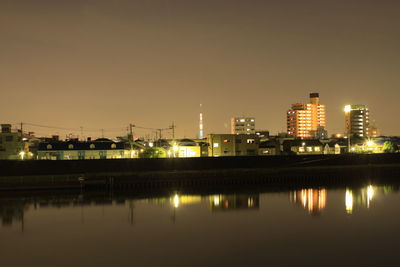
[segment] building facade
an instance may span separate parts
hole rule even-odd
[[[254,134],[256,133],[255,126],[255,118],[253,117],[235,117],[231,118],[231,134]]]
[[[326,126],[326,111],[325,106],[319,103],[319,93],[310,93],[310,103],[300,103],[292,104],[292,108],[287,111],[287,131],[290,136],[301,138],[303,139],[308,138],[324,138],[327,134],[325,130]],[[325,136],[318,136],[323,135]]]
[[[254,156],[258,154],[258,150],[259,142],[258,136],[254,134],[210,134],[208,137],[209,146],[208,147],[209,151],[208,155],[213,157],[222,156]]]
[[[13,160],[27,158],[29,150],[27,145],[23,141],[23,137],[21,132],[16,131],[12,131],[11,124],[1,124],[0,141],[0,159]]]
[[[114,142],[110,140],[102,139],[101,140],[91,141],[73,141],[43,142],[39,144],[38,151],[38,160],[75,160],[98,159],[112,159],[131,158],[131,153],[130,149],[125,143],[119,142]]]
[[[344,109],[345,113],[345,132],[347,136],[352,136],[356,135],[360,137],[366,137],[368,136],[370,132],[369,125],[369,112],[368,108],[364,105],[346,105]]]

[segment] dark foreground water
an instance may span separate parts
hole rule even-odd
[[[398,185],[375,186],[367,185],[362,187],[344,188],[295,188],[280,190],[234,190],[229,193],[203,192],[199,194],[172,192],[140,194],[135,193],[89,192],[25,193],[0,193],[0,266],[292,266],[398,266],[400,259],[400,193]]]

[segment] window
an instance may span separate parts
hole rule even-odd
[[[305,151],[304,147],[299,147],[299,152],[304,152]]]
[[[68,149],[73,149],[74,148],[73,144],[69,144],[68,147]]]
[[[111,148],[114,149],[116,148],[116,144],[111,144]]]
[[[307,152],[312,152],[312,147],[307,147]]]
[[[247,139],[247,144],[251,144],[255,143],[255,139]]]
[[[49,150],[52,149],[52,145],[50,144],[48,144],[46,148]]]
[[[240,139],[236,139],[236,143],[238,143],[238,144],[242,143],[242,140]]]
[[[217,143],[213,143],[213,147],[215,148],[219,147],[219,144]]]
[[[6,136],[5,139],[6,142],[12,142],[13,140],[13,136],[12,135],[10,136]]]
[[[225,143],[229,143],[231,141],[228,139],[224,139],[223,143],[224,142]]]
[[[321,151],[321,148],[317,146],[315,148],[314,146],[314,151],[319,152]]]
[[[94,144],[90,144],[89,148],[90,146],[90,149],[94,149],[95,147],[95,145]]]

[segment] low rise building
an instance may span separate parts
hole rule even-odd
[[[209,148],[208,146],[209,156],[254,156],[258,154],[259,140],[258,136],[255,134],[210,134],[208,137]]]
[[[288,155],[308,155],[319,154],[323,154],[323,150],[324,146],[323,145],[319,140],[315,139],[307,139],[299,140],[301,139],[297,139],[293,140],[287,140],[283,142],[283,152]]]
[[[270,139],[272,140],[264,141],[260,141],[258,152],[258,155],[261,156],[268,156],[279,155],[281,151],[280,150],[280,145],[279,140],[275,139]]]
[[[176,157],[182,158],[195,157],[207,157],[208,155],[208,147],[207,143],[203,142],[196,142],[195,140],[189,139],[179,139],[181,140],[174,141],[174,143],[172,147],[173,149],[173,155]]]
[[[0,141],[0,159],[4,160],[8,160],[25,159],[29,154],[29,147],[27,143],[23,141],[23,137],[21,131],[12,131],[12,127],[11,124],[1,124]]]
[[[131,158],[132,151],[126,143],[112,141],[108,139],[98,139],[94,141],[79,141],[75,140],[63,141],[53,141],[40,143],[38,149],[38,160],[74,160],[97,159],[112,159]]]

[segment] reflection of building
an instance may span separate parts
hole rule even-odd
[[[233,117],[235,118],[231,118],[231,134],[255,134],[255,118],[253,117]]]
[[[259,195],[245,195],[241,194],[239,195],[218,195],[210,196],[210,204],[212,211],[218,211],[237,210],[258,209],[259,207]]]
[[[169,198],[170,203],[176,208],[177,208],[183,205],[187,205],[199,203],[201,202],[201,196],[195,195],[180,195],[176,194]]]
[[[369,112],[368,107],[367,109],[365,105],[346,105],[344,110],[345,112],[345,131],[348,136],[351,136],[356,135],[362,137],[367,137],[370,131],[369,128]]]
[[[302,189],[300,190],[291,192],[290,195],[290,201],[299,205],[300,205],[307,210],[311,214],[316,215],[320,213],[325,207],[326,206],[327,190],[325,189]]]
[[[319,104],[319,93],[310,93],[310,103],[305,104],[301,103],[292,104],[292,108],[288,110],[287,115],[287,131],[290,136],[298,137],[302,138],[318,138],[322,139],[327,137],[327,132],[325,131],[326,125],[325,105]]]

